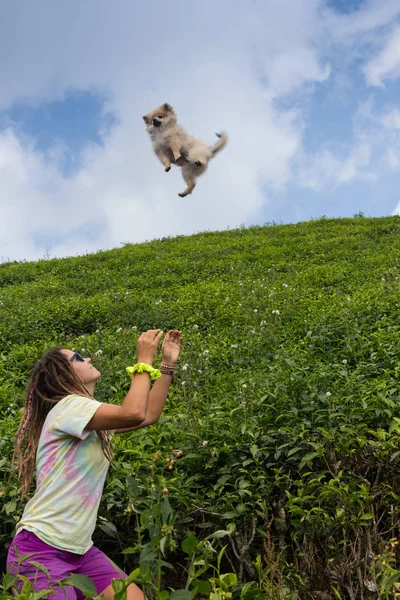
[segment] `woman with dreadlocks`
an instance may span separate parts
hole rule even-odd
[[[145,427],[158,421],[163,409],[180,350],[182,340],[180,331],[172,330],[167,333],[162,344],[162,363],[159,370],[152,366],[163,331],[149,330],[141,335],[137,342],[138,364],[127,369],[132,378],[129,392],[121,405],[102,403],[94,400],[94,388],[101,374],[91,363],[91,359],[67,349],[53,349],[46,353],[33,369],[27,391],[25,408],[16,437],[14,455],[24,498],[29,494],[34,474],[36,470],[36,491],[26,505],[23,515],[16,527],[16,535],[8,552],[7,569],[13,573],[23,575],[33,582],[36,590],[48,589],[54,583],[73,574],[86,575],[93,580],[97,592],[106,600],[114,599],[111,579],[126,577],[103,552],[96,548],[91,540],[106,475],[111,459],[110,439],[114,433],[122,433]],[[74,586],[55,587],[51,599],[66,598],[70,600],[85,597]],[[130,584],[127,590],[128,600],[143,600],[143,592],[134,584]],[[47,570],[50,577],[29,562],[40,562]],[[29,554],[28,558],[18,565],[18,556]]]

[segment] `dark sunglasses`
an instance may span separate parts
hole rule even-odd
[[[77,352],[75,352],[68,361],[73,362],[75,359],[81,362],[85,362],[85,359]]]

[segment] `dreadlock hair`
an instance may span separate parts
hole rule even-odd
[[[16,461],[16,469],[21,486],[23,498],[28,496],[32,483],[36,460],[36,454],[43,425],[48,414],[55,404],[68,395],[73,394],[93,398],[65,355],[61,352],[61,348],[54,348],[45,353],[33,368],[27,389],[25,407],[16,436],[14,446],[13,465]],[[110,431],[96,431],[106,458],[112,462],[112,452],[110,442]]]

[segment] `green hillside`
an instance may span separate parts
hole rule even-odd
[[[140,579],[151,580],[161,566],[161,588],[185,588],[189,573],[200,597],[209,597],[210,583],[249,600],[259,591],[262,598],[360,598],[385,596],[400,579],[397,545],[389,541],[399,535],[400,501],[400,323],[400,217],[372,219],[361,217],[234,230],[158,240],[76,258],[0,265],[0,533],[2,570],[15,523],[23,508],[10,467],[13,438],[22,409],[23,392],[30,366],[47,348],[57,344],[89,355],[103,374],[97,388],[99,401],[121,402],[130,384],[124,367],[134,364],[136,339],[141,331],[154,327],[182,329],[184,341],[177,377],[161,420],[150,429],[114,437],[115,468],[108,475],[94,541],[128,572],[141,565]],[[236,573],[220,581],[212,568],[222,547],[221,573]]]

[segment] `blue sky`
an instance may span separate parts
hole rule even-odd
[[[358,11],[362,6],[365,2],[365,0],[330,0],[327,4],[328,6],[339,13],[347,14]]]
[[[66,150],[61,164],[62,172],[67,176],[80,169],[80,153],[89,143],[102,145],[102,133],[112,127],[116,122],[115,116],[104,112],[106,99],[103,94],[94,90],[68,90],[62,98],[32,104],[21,101],[11,105],[0,113],[0,127],[3,129],[10,126],[21,134],[27,136],[34,141],[37,151],[44,153],[50,152],[57,145],[63,146]]]
[[[397,0],[274,0],[205,1],[193,6],[178,0],[166,12],[164,3],[154,0],[144,5],[124,0],[113,6],[106,0],[71,1],[59,6],[49,0],[33,3],[23,0],[18,5],[4,4],[0,24],[1,79],[0,102],[0,179],[1,183],[0,260],[17,260],[80,254],[159,237],[275,221],[286,223],[325,216],[344,217],[360,212],[373,217],[400,212],[400,6]],[[191,196],[181,200],[177,194],[184,186],[178,167],[166,174],[153,153],[141,116],[167,100],[176,108],[180,122],[193,134],[213,144],[215,131],[226,128],[230,139],[227,147],[212,163]]]

